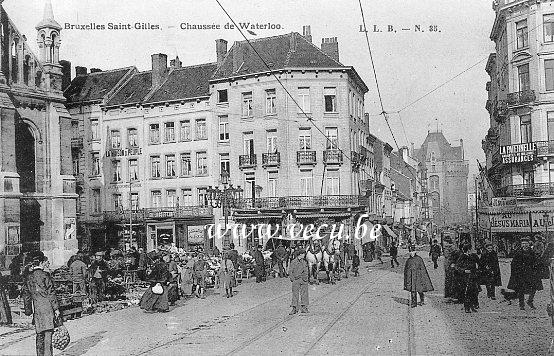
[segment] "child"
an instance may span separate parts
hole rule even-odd
[[[354,276],[357,277],[359,275],[359,271],[360,259],[358,255],[357,250],[355,250],[355,253],[352,258],[352,271],[354,272]]]

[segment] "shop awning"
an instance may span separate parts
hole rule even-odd
[[[387,225],[383,225],[383,227],[387,233],[387,234],[393,238],[398,238],[397,236],[391,228]]]

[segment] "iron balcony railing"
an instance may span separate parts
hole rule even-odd
[[[516,197],[523,196],[534,197],[538,197],[548,195],[554,195],[554,183],[535,183],[531,184],[526,184],[510,185],[499,188],[496,195],[503,197]]]
[[[317,163],[316,158],[316,151],[308,150],[303,150],[301,151],[297,151],[297,164],[300,165],[308,164],[312,164],[312,165]]]
[[[337,150],[327,150],[323,152],[323,156],[324,164],[342,164],[343,162],[343,155],[341,151]]]
[[[329,195],[327,196],[297,196],[275,197],[255,198],[254,200],[249,198],[237,200],[236,209],[270,209],[293,208],[321,208],[325,207],[332,208],[366,206],[368,205],[368,197],[357,195]]]
[[[508,105],[521,105],[529,103],[535,101],[536,99],[535,91],[533,90],[524,90],[518,92],[510,93],[508,94],[507,99]]]
[[[81,137],[71,138],[71,147],[74,148],[83,148],[83,138]]]
[[[257,158],[256,154],[251,154],[249,155],[240,155],[239,158],[239,168],[251,168],[256,167],[257,163]]]
[[[266,167],[273,166],[279,166],[280,164],[280,154],[279,152],[276,152],[272,153],[263,153],[262,156],[262,166]]]
[[[210,206],[180,206],[176,207],[144,208],[143,209],[114,211],[105,211],[102,218],[106,221],[127,223],[131,218],[130,214],[132,214],[132,218],[133,222],[141,222],[147,219],[177,218],[200,217],[213,216],[213,208]]]

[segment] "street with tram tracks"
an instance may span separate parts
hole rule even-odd
[[[442,266],[435,271],[426,255],[422,252],[436,291],[428,293],[425,306],[410,309],[407,304],[408,293],[402,290],[402,266],[393,269],[386,263],[382,265],[363,263],[359,277],[344,278],[333,285],[323,282],[310,286],[310,305],[308,314],[288,315],[291,295],[289,281],[285,278],[270,279],[263,283],[257,284],[250,280],[240,285],[234,298],[227,299],[218,294],[209,294],[207,299],[190,299],[182,302],[168,313],[147,314],[136,307],[115,312],[93,315],[66,322],[72,337],[72,343],[61,355],[171,355],[192,354],[219,355],[288,354],[310,355],[327,354],[434,355],[499,354],[546,354],[549,344],[549,320],[544,311],[547,297],[545,291],[537,295],[537,310],[520,311],[515,305],[508,305],[504,302],[487,300],[481,295],[481,307],[479,313],[465,314],[460,306],[444,303],[442,296]],[[0,330],[0,355],[34,355],[34,335],[32,330],[6,329]]]

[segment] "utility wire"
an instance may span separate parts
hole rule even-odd
[[[331,145],[335,149],[339,151],[347,160],[352,162],[352,159],[349,154],[347,154],[332,141],[314,122],[313,118],[310,117],[299,104],[295,98],[291,94],[268,64],[264,58],[260,54],[252,44],[250,40],[246,37],[244,33],[235,21],[221,3],[220,0],[215,0],[220,7],[226,15],[235,26],[242,36],[247,42],[252,49],[268,70],[276,80],[286,93],[292,100],[295,105],[300,109],[301,113],[305,116],[307,121],[318,131],[322,134]],[[365,173],[369,174],[364,168],[360,166],[361,171]]]

